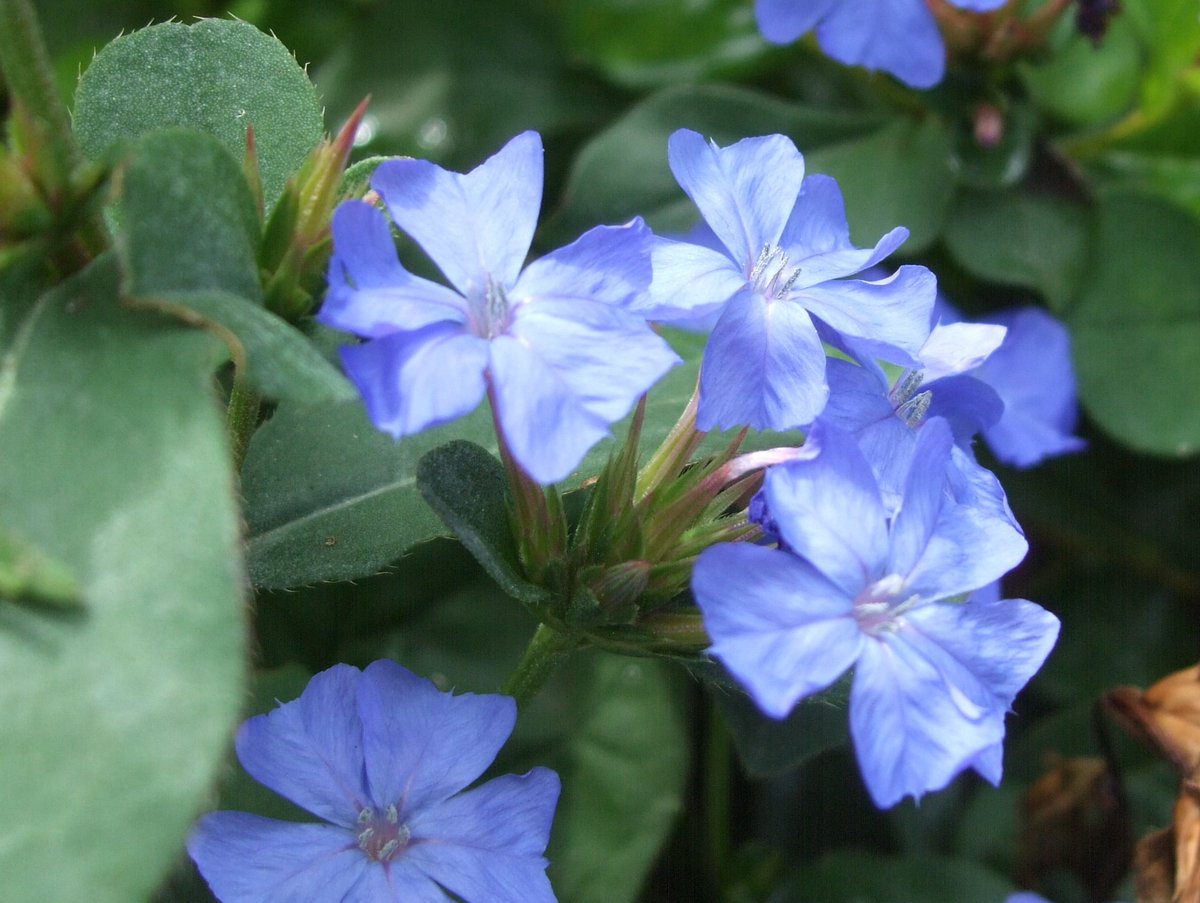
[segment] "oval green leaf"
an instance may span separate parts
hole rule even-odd
[[[1088,209],[1081,204],[1061,198],[1025,192],[968,191],[956,198],[946,225],[944,241],[955,261],[975,276],[995,282],[1039,291],[1053,310],[1060,313],[1067,309],[1079,288],[1086,266],[1092,222]]]
[[[416,483],[417,463],[425,453],[452,439],[463,438],[497,451],[489,410],[483,406],[463,420],[397,441],[373,428],[359,399],[345,402],[306,406],[282,404],[272,419],[254,433],[241,474],[247,521],[249,570],[254,583],[261,588],[286,588],[323,580],[346,580],[373,574],[415,544],[449,532],[420,495]]]
[[[1112,435],[1135,450],[1174,455],[1193,454],[1200,445],[1200,398],[1193,389],[1200,381],[1200,255],[1200,222],[1174,206],[1149,196],[1121,193],[1105,197],[1100,204],[1098,236],[1087,279],[1071,318],[1080,396],[1089,413]]]
[[[287,48],[245,21],[206,19],[189,26],[178,23],[161,23],[118,38],[102,49],[81,77],[75,99],[74,126],[84,153],[97,159],[115,143],[163,127],[186,126],[215,136],[239,161],[245,153],[247,127],[253,126],[265,200],[270,206],[323,134],[321,109],[314,87]]]
[[[0,818],[9,826],[0,842],[0,867],[6,899],[119,903],[147,899],[176,857],[220,770],[243,695],[244,620],[239,525],[223,421],[213,401],[210,377],[214,340],[149,314],[119,308],[115,262],[105,258],[38,301],[4,362],[10,380],[0,407],[0,504],[6,529],[20,534],[77,575],[84,605],[79,611],[37,610],[0,601]]]

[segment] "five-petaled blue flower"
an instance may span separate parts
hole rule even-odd
[[[380,660],[362,670],[341,664],[314,676],[299,698],[244,723],[235,742],[240,761],[251,776],[328,823],[282,822],[246,813],[221,811],[202,816],[188,841],[188,852],[221,903],[397,903],[449,901],[448,893],[469,903],[554,903],[543,856],[560,787],[556,773],[539,767],[522,776],[504,775],[462,793],[488,766],[513,729],[517,710],[512,699],[504,696],[445,693],[393,662]]]
[[[888,517],[872,469],[851,437],[832,427],[818,426],[809,437],[816,451],[804,459],[771,468],[762,491],[770,529],[778,534],[778,549],[744,543],[715,545],[700,554],[691,584],[712,642],[711,650],[770,717],[784,718],[799,699],[826,688],[853,665],[849,723],[858,761],[871,797],[881,808],[944,786],[960,771],[971,766],[994,784],[1001,778],[1004,717],[1016,694],[1043,663],[1058,636],[1058,619],[1030,601],[964,597],[990,584],[1022,559],[1027,545],[1002,514],[963,499],[952,485],[946,462],[954,447],[950,426],[934,417],[919,431],[903,501],[895,517]]]
[[[384,217],[367,203],[347,202],[335,211],[328,294],[318,317],[324,324],[371,339],[341,350],[345,370],[361,392],[374,425],[398,437],[465,415],[489,394],[500,435],[520,467],[543,485],[566,478],[587,452],[679,358],[630,306],[640,303],[652,277],[648,249],[653,237],[640,218],[621,227],[595,227],[570,245],[522,267],[532,241],[542,194],[542,147],[539,135],[526,131],[470,173],[456,174],[424,160],[392,160],[380,165],[371,180],[396,225],[415,240],[439,268],[454,289],[412,275],[401,266]]]
[[[652,319],[676,320],[721,310],[702,359],[697,425],[703,430],[741,426],[785,430],[812,422],[829,398],[821,329],[853,338],[876,355],[908,366],[926,338],[937,284],[924,267],[904,266],[891,276],[875,282],[844,279],[884,260],[907,236],[907,229],[894,228],[871,249],[858,249],[851,244],[841,194],[833,178],[805,174],[803,158],[789,138],[779,135],[749,138],[723,149],[686,129],[671,135],[668,151],[670,166],[680,185],[696,204],[722,248],[658,238],[653,247],[654,277],[645,314]]]
[[[928,88],[941,81],[945,67],[945,50],[938,27],[924,0],[756,0],[756,14],[760,30],[769,41],[782,44],[790,43],[815,28],[818,44],[827,55],[844,64],[885,71],[913,87]],[[1008,0],[948,0],[952,5],[973,12],[988,12],[1001,6]]]

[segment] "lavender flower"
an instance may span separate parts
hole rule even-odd
[[[1004,718],[1017,692],[1039,668],[1057,639],[1058,619],[1031,602],[971,596],[1021,561],[1027,543],[991,505],[978,503],[967,486],[953,484],[947,460],[954,448],[950,426],[934,417],[919,431],[902,504],[893,518],[887,515],[873,471],[850,435],[820,424],[809,437],[814,448],[805,459],[771,468],[763,489],[770,521],[779,534],[779,549],[739,543],[712,546],[699,556],[691,585],[712,641],[711,654],[720,659],[768,716],[784,718],[797,701],[830,685],[850,666],[855,669],[850,702],[850,728],[859,765],[872,798],[881,808],[944,786],[961,770],[972,767],[994,784],[1000,780]]]
[[[874,354],[907,365],[928,334],[936,283],[924,267],[903,266],[890,277],[874,282],[841,279],[879,263],[907,237],[907,229],[894,228],[870,250],[852,246],[840,192],[833,178],[815,175],[805,177],[803,158],[789,139],[780,135],[749,138],[722,149],[691,130],[678,130],[669,141],[669,163],[679,183],[695,203],[720,242],[719,248],[658,238],[653,251],[654,279],[644,313],[651,319],[675,320],[719,312],[702,361],[698,428],[745,426],[783,430],[809,423],[820,413],[828,397],[821,329],[853,338]]]
[[[454,289],[411,275],[400,264],[383,216],[367,204],[349,201],[336,210],[332,225],[334,253],[329,270],[330,290],[318,318],[325,324],[371,340],[342,350],[343,365],[363,396],[375,426],[399,438],[465,415],[489,392],[500,432],[517,463],[536,481],[547,484],[567,477],[587,452],[679,358],[631,307],[650,285],[650,232],[639,218],[621,227],[599,227],[521,270],[534,233],[542,191],[542,149],[539,135],[526,131],[469,174],[452,173],[424,160],[396,160],[382,163],[371,180],[397,226],[409,234],[439,267]]]
[[[760,30],[770,42],[786,44],[815,29],[818,44],[827,55],[844,64],[885,71],[912,87],[929,88],[941,81],[945,67],[945,50],[938,27],[924,0],[756,0],[755,9]],[[1007,0],[948,0],[952,5],[974,12],[986,12],[1002,6]]]
[[[445,693],[391,661],[380,660],[363,670],[340,664],[313,677],[300,698],[247,721],[238,732],[236,750],[245,769],[255,779],[325,820],[322,824],[283,822],[241,812],[217,812],[202,816],[188,842],[188,852],[221,903],[384,903],[449,901],[449,893],[469,903],[554,903],[543,856],[560,787],[556,773],[539,767],[522,776],[505,775],[463,792],[487,767],[511,732],[517,713],[512,699],[501,696]]]

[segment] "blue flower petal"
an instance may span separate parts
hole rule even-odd
[[[1005,327],[994,324],[951,323],[937,325],[931,330],[918,355],[926,383],[948,376],[963,374],[983,364],[1003,343],[1007,331]]]
[[[200,818],[187,842],[188,852],[216,897],[223,903],[325,903],[330,900],[346,900],[367,903],[367,898],[353,893],[355,888],[375,865],[357,848],[353,832],[331,825],[284,822],[240,812],[214,812]]]
[[[1009,328],[1003,344],[974,374],[993,387],[1004,402],[1004,412],[999,421],[985,431],[984,438],[999,460],[1018,467],[1031,467],[1048,457],[1080,450],[1087,444],[1073,434],[1077,419],[1075,380],[1070,358],[1070,337],[1066,327],[1049,314],[1038,308],[1029,307],[996,315],[992,319]]]
[[[711,334],[701,366],[698,426],[701,430],[747,426],[758,429],[787,430],[813,421],[824,407],[829,391],[825,381],[825,352],[808,312],[800,305],[787,300],[768,302],[755,292],[743,291],[728,302]]]
[[[780,246],[788,253],[790,262],[800,267],[795,285],[800,288],[855,274],[874,266],[887,257],[907,239],[909,230],[897,226],[880,238],[872,248],[857,249],[850,240],[842,195],[835,179],[824,175],[807,175],[804,180],[799,196],[780,239]]]
[[[852,598],[872,582],[883,577],[888,551],[885,513],[872,470],[851,436],[820,422],[809,433],[808,442],[817,450],[815,455],[769,469],[763,487],[771,514],[787,547],[810,564]]]
[[[890,349],[899,349],[909,355],[917,355],[929,334],[929,321],[936,294],[936,279],[930,271],[921,266],[902,266],[891,277],[873,282],[853,280],[826,282],[794,292],[793,297],[834,330],[856,340],[856,345],[865,352],[891,361]]]
[[[759,29],[767,40],[779,44],[791,43],[814,27],[840,0],[755,0],[755,10]]]
[[[496,154],[467,174],[453,173],[425,160],[390,160],[379,165],[372,179],[371,186],[380,193],[394,221],[424,249],[448,280],[465,295],[483,294],[490,279],[507,288],[515,282],[530,246],[540,207],[543,179],[543,155],[540,135],[529,130],[512,139]]]
[[[413,841],[404,858],[468,903],[554,903],[555,897],[544,872],[548,861],[543,857],[560,788],[556,773],[537,767],[524,776],[504,775],[427,810],[412,820]]]
[[[790,139],[781,135],[747,138],[725,148],[717,147],[692,130],[680,129],[668,141],[668,158],[671,169],[680,185],[697,206],[707,223],[730,251],[733,258],[749,268],[766,245],[777,245],[799,192],[804,173],[804,160]]]
[[[1008,708],[1016,695],[1040,668],[1054,646],[1060,630],[1060,622],[1054,615],[1034,603],[1021,599],[987,600],[974,595],[967,602],[959,604],[933,604],[920,607],[909,614],[909,621],[914,627],[961,663]]]
[[[550,368],[579,406],[611,423],[628,413],[641,395],[647,391],[671,368],[682,361],[665,340],[652,330],[640,316],[581,297],[546,297],[519,310],[509,334]],[[495,378],[497,393],[503,396],[511,394],[498,372]],[[553,420],[540,422],[544,433]]]
[[[842,194],[835,178],[821,174],[805,175],[795,204],[778,243],[796,259],[854,248],[849,233]],[[858,272],[860,268],[849,272]]]
[[[918,798],[925,792],[940,789],[981,754],[1004,739],[1003,708],[979,704],[986,694],[953,658],[918,633],[904,629],[884,633],[865,643],[856,666],[850,701],[850,727],[859,766],[872,799],[881,808],[890,807],[908,795]]]
[[[870,424],[895,418],[895,411],[887,395],[889,387],[886,376],[881,368],[871,358],[861,365],[837,358],[832,358],[827,361],[826,375],[830,390],[829,400],[821,415],[821,420],[853,435]]]
[[[948,0],[952,5],[965,10],[976,12],[986,12],[995,10],[1004,5],[1009,0]]]
[[[822,576],[815,568],[786,552],[751,545],[723,544],[704,550],[693,570],[692,589],[712,642],[710,654],[721,660],[767,715],[783,719],[799,699],[827,687],[855,662],[864,638],[851,613],[853,598]]]
[[[965,445],[979,432],[997,423],[1004,413],[1004,403],[992,387],[972,375],[947,376],[924,386],[932,393],[932,400],[926,415],[930,417],[943,417],[952,425],[956,441]]]
[[[361,730],[353,702],[361,677],[359,670],[348,665],[337,665],[313,677],[300,697],[266,714],[250,718],[241,726],[236,739],[237,754],[244,768],[254,779],[325,820],[352,829],[359,811],[370,799],[363,781],[363,756]]]
[[[937,84],[943,77],[945,66],[945,52],[939,30],[923,0],[844,0],[833,6],[817,28],[817,42],[826,54],[847,65],[859,65],[889,73],[912,87],[927,88]]]
[[[488,342],[465,332],[460,325],[444,323],[433,324],[411,332],[395,333],[359,345],[343,346],[339,351],[346,372],[363,397],[369,417],[376,427],[398,438],[463,416],[475,408],[485,395],[484,372],[488,358]]]
[[[610,424],[629,412],[640,396],[680,359],[640,317],[610,306],[577,299],[545,299],[520,307],[509,334],[495,338],[491,350],[494,401],[498,425],[512,454],[530,476],[544,485],[564,479],[576,468],[586,452],[609,433]]]
[[[917,431],[910,449],[902,500],[891,526],[891,547],[888,572],[907,576],[924,554],[938,524],[943,508],[952,502],[947,491],[948,469],[951,461],[952,433],[946,421],[940,418],[931,418]]]
[[[994,475],[976,463],[970,453],[956,446],[951,448],[951,465],[946,471],[947,481],[954,503],[943,505],[937,524],[927,546],[908,574],[908,584],[915,593],[930,599],[944,599],[978,589],[996,580],[1020,563],[1028,549],[1028,544],[1008,505],[1003,490]]]
[[[602,226],[591,229],[572,243],[531,262],[509,292],[509,304],[535,303],[541,298],[576,299],[584,302],[601,303],[621,308],[636,309],[645,306],[645,294],[651,282],[650,246],[654,236],[639,217],[622,226]]]
[[[382,214],[370,205],[356,201],[346,201],[335,210],[331,226],[334,250],[328,272],[329,291],[316,319],[332,328],[370,338],[384,335],[400,330],[411,330],[439,321],[463,322],[467,308],[464,299],[448,288],[411,275],[401,266],[386,222]]]
[[[649,320],[668,320],[691,316],[699,316],[719,308],[746,286],[746,274],[725,254],[700,245],[657,237],[652,246],[653,279],[645,306],[637,309]]]
[[[465,694],[454,696],[439,691],[432,683],[385,659],[370,664],[363,672],[356,699],[361,720],[366,776],[374,803],[380,810],[395,804],[402,820],[408,821],[428,805],[439,803],[468,785],[486,769],[509,736],[515,723],[516,707],[512,699],[506,696]]]

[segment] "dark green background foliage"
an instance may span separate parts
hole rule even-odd
[[[1010,65],[954,67],[940,88],[920,94],[829,62],[810,43],[773,48],[757,37],[750,0],[244,0],[240,3],[38,0],[54,65],[84,155],[123,161],[108,218],[119,237],[111,252],[57,286],[0,265],[0,549],[41,554],[71,590],[38,606],[0,598],[0,898],[188,903],[212,899],[180,851],[191,818],[214,803],[289,818],[306,816],[251,782],[233,763],[228,741],[239,718],[296,696],[314,671],[389,656],[449,689],[496,692],[537,623],[495,584],[536,605],[519,577],[492,497],[461,512],[442,493],[477,449],[460,444],[417,467],[425,453],[455,438],[496,450],[487,411],[398,443],[374,431],[335,362],[339,337],[264,309],[256,196],[241,174],[247,124],[254,127],[267,211],[323,132],[335,131],[365,95],[372,97],[354,158],[407,154],[469,169],[522,129],[541,131],[548,173],[536,253],[562,244],[591,226],[641,215],[664,234],[697,222],[666,164],[666,137],[684,125],[723,143],[781,131],[804,152],[809,170],[839,178],[855,241],[867,245],[896,224],[912,230],[896,261],[932,266],[946,295],[971,316],[1016,304],[1043,304],[1071,328],[1089,451],[1022,473],[995,465],[1032,548],[1004,592],[1038,601],[1063,619],[1060,643],[1009,719],[1005,784],[996,790],[966,775],[945,791],[881,814],[869,805],[846,742],[844,683],[779,723],[764,720],[715,666],[580,651],[525,713],[495,772],[551,765],[565,785],[550,847],[551,878],[563,903],[677,900],[996,903],[1018,886],[1021,797],[1054,756],[1098,756],[1104,748],[1091,714],[1098,695],[1119,684],[1144,685],[1196,661],[1200,523],[1200,111],[1200,25],[1192,2],[1130,0],[1098,49],[1061,21],[1040,53]],[[1169,820],[1175,776],[1119,735],[1114,745],[1134,837]],[[212,373],[227,387],[231,359],[266,402],[239,475],[232,470]],[[643,448],[665,435],[691,391],[702,342],[675,336],[685,363],[650,394]],[[1048,872],[1042,889],[1060,903],[1088,901],[1081,878]],[[975,116],[984,105],[998,109],[1006,128],[993,147],[975,141]],[[440,516],[479,535],[475,559],[450,538]],[[604,464],[610,442],[593,451],[568,489]]]

